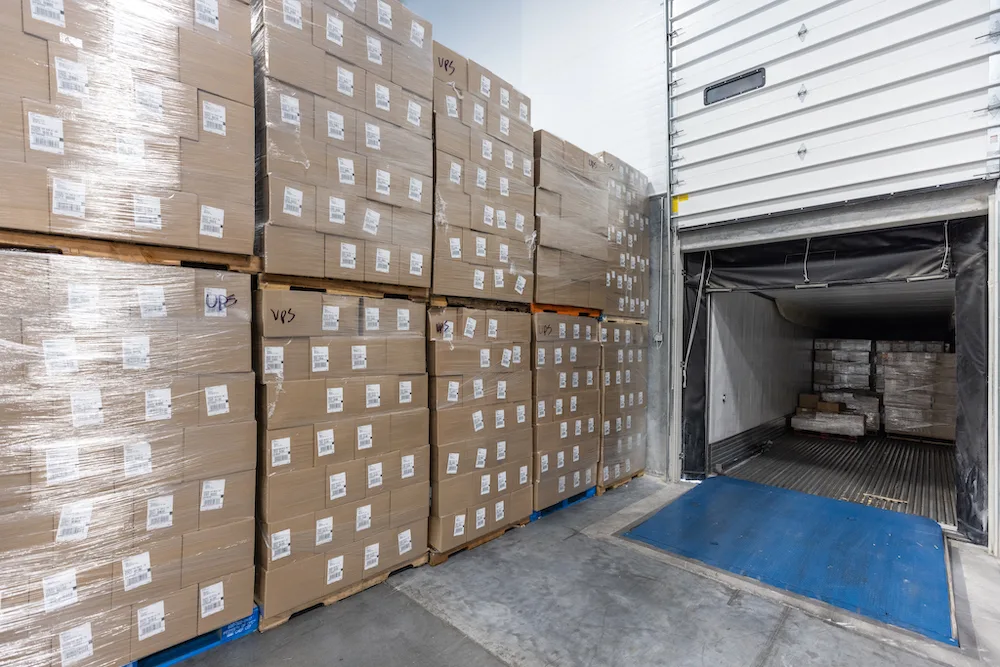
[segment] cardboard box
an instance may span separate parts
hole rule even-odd
[[[199,583],[199,606],[197,626],[197,635],[202,635],[247,617],[253,612],[254,600],[254,567],[248,567],[235,573]]]
[[[198,589],[197,585],[191,585],[177,592],[165,596],[161,599],[149,604],[139,603],[132,607],[131,660],[137,660],[197,636],[197,607]]]
[[[452,84],[456,87],[463,90],[467,89],[469,78],[468,74],[469,68],[469,60],[434,40],[433,44],[434,74],[435,79],[447,83]]]
[[[277,521],[317,511],[325,506],[327,483],[325,468],[313,468],[297,471],[283,472],[278,474],[262,475],[259,479],[259,518],[264,521]]]
[[[183,535],[182,558],[182,578],[181,585],[184,587],[241,570],[253,563],[254,551],[254,519],[246,519],[238,522]]]
[[[270,274],[325,277],[325,236],[314,231],[293,229],[265,224],[260,239],[260,253],[263,258],[264,270]]]
[[[248,106],[254,105],[253,69],[254,64],[249,52],[237,50],[187,28],[180,28],[179,48],[180,52],[180,81],[201,90],[207,91]],[[268,44],[271,49],[284,42],[276,37],[276,33],[268,33]],[[268,63],[272,63],[272,58],[269,54]],[[285,73],[284,69],[276,73]],[[271,76],[276,74],[271,69]]]

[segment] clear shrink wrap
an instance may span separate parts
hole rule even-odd
[[[609,199],[607,238],[609,250],[605,284],[607,292],[604,314],[634,319],[647,320],[649,316],[650,260],[649,196],[651,192],[651,186],[646,176],[620,159],[607,152],[600,152],[597,156],[610,170],[607,180]]]
[[[882,388],[885,414],[885,428],[887,433],[951,441],[955,441],[957,394],[956,355],[952,353],[919,351],[915,352],[884,352],[876,354],[877,381]],[[938,349],[932,343],[930,349]]]

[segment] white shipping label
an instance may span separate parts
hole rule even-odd
[[[218,0],[195,0],[195,21],[199,24],[210,28],[217,31],[220,30],[219,4]]]
[[[507,471],[502,471],[497,474],[497,492],[504,492],[507,488]]]
[[[557,398],[554,402],[554,411],[555,415],[560,416],[563,414],[563,404],[564,398]]]
[[[324,429],[326,430],[317,431],[316,435],[317,439],[317,452],[319,457],[333,455],[335,451],[334,433],[333,429]]]
[[[410,177],[409,182],[409,187],[408,198],[419,203],[422,201],[423,182],[422,179],[415,177]]]
[[[448,475],[457,474],[460,457],[460,453],[449,453],[447,463],[447,469],[446,471]]]
[[[28,112],[29,128],[29,149],[63,155],[65,151],[65,139],[62,119],[43,115],[33,112]]]
[[[496,225],[498,229],[507,230],[507,212],[501,208],[496,211]]]
[[[521,364],[521,346],[516,344],[513,348],[513,364]]]
[[[479,530],[485,527],[486,523],[486,508],[478,508],[476,511],[476,529]]]
[[[452,259],[461,259],[462,257],[461,243],[462,239],[459,237],[450,237],[449,239],[450,255]]]
[[[484,207],[483,223],[488,226],[493,226],[494,222],[495,209],[487,204]]]
[[[52,214],[60,215],[82,219],[86,219],[86,183],[58,178],[52,178]]]
[[[56,543],[65,542],[83,541],[88,537],[93,511],[93,503],[89,499],[65,505],[61,508],[56,537]]]
[[[495,339],[498,337],[498,320],[490,318],[488,320],[487,337]]]
[[[503,380],[498,380],[497,385],[497,396],[498,400],[506,400],[507,394],[507,381]],[[505,356],[507,351],[505,349]]]
[[[560,438],[564,439],[568,437],[568,422],[560,422]],[[560,462],[561,462],[563,456],[561,451],[559,454]],[[560,464],[559,467],[562,467],[561,463]]]
[[[491,491],[491,474],[481,475],[480,482],[480,495],[489,495]]]
[[[579,371],[573,371],[571,376],[571,380],[572,388],[579,388]]]
[[[283,365],[284,347],[266,346],[264,353],[264,371],[265,375],[274,375],[283,379]]]
[[[500,100],[501,106],[505,109],[509,109],[510,103],[510,92],[508,89],[501,87],[500,92]]]
[[[80,390],[70,392],[73,428],[104,424],[102,399],[100,390]]]
[[[517,213],[515,219],[515,227],[516,231],[523,232],[525,224],[525,217],[522,213]]]
[[[587,373],[587,380],[586,382],[587,386],[593,386],[594,382],[594,371],[592,370],[588,370]]]
[[[412,550],[412,534],[410,529],[400,532],[397,536],[398,555],[403,555]]]
[[[545,454],[541,456],[540,465],[542,473],[548,472],[549,468],[549,455]]]
[[[137,294],[140,310],[140,318],[145,319],[160,318],[167,317],[167,311],[165,295],[165,291],[163,286],[139,286],[137,289]]]
[[[519,295],[523,295],[526,285],[526,278],[523,276],[518,276],[518,277],[515,283],[515,290]]]
[[[473,287],[478,290],[483,290],[485,285],[485,273],[483,270],[475,269],[473,276]]]
[[[457,97],[451,96],[446,96],[446,105],[447,115],[452,118],[458,118],[458,104]]]
[[[509,260],[509,245],[504,243],[500,243],[499,256],[499,260],[504,263],[507,263]]]
[[[147,513],[146,530],[149,531],[172,527],[173,509],[173,495],[151,498],[147,502]]]
[[[42,579],[43,589],[44,609],[46,613],[61,609],[76,603],[78,599],[77,594],[77,578],[75,569],[70,569]]]
[[[500,522],[504,520],[505,516],[505,501],[501,500],[495,503],[495,521]]]
[[[356,244],[346,243],[342,242],[340,245],[340,264],[341,268],[345,268],[353,270],[357,268],[357,248]]]
[[[566,486],[566,480],[565,476],[560,476],[558,479],[558,492],[561,493],[565,492]]]
[[[480,80],[480,93],[485,97],[489,98],[491,94],[492,83],[490,78],[484,75],[481,75]]]
[[[521,466],[519,472],[519,484],[522,485],[526,484],[528,480],[528,466]]]
[[[571,413],[575,413],[577,409],[577,397],[573,395],[570,399],[570,409]],[[574,373],[574,378],[578,378],[577,373]]]
[[[224,507],[224,499],[226,480],[222,479],[220,480],[206,480],[202,482],[202,487],[200,507],[200,511],[208,511],[219,510]]]
[[[355,528],[356,532],[369,529],[371,527],[372,509],[371,504],[357,507],[356,514],[356,524]]]
[[[381,150],[381,127],[372,123],[365,123],[365,144],[367,148],[374,150]]]
[[[58,93],[77,98],[86,98],[88,94],[88,88],[89,78],[86,64],[55,56],[55,70]]]
[[[497,453],[496,457],[498,462],[501,461],[506,460],[506,451],[507,445],[506,441],[498,441],[496,449]]]
[[[329,543],[333,541],[333,519],[332,516],[319,519],[316,521],[315,534],[315,545],[318,546]]]
[[[227,306],[229,302],[229,297],[225,288],[205,288],[204,293],[204,299],[205,303],[204,314],[205,317],[227,317]]]
[[[512,358],[512,351],[506,347],[503,351],[502,356],[501,364],[504,368],[508,368],[511,366]]]
[[[149,552],[145,552],[140,554],[126,558],[121,561],[123,578],[123,588],[127,592],[148,584],[152,583],[152,578],[150,556]]]
[[[203,236],[207,236],[215,238],[224,238],[225,210],[218,208],[205,205],[202,205],[200,209],[199,234]]]
[[[522,164],[522,171],[524,176],[529,178],[532,177],[533,163],[531,159],[525,157]]]
[[[528,117],[529,117],[527,104],[521,101],[519,111],[519,116],[520,120],[524,122],[528,122]]]
[[[474,431],[478,432],[484,429],[485,425],[484,423],[484,419],[482,410],[478,410],[472,414],[473,421]]]
[[[148,370],[150,367],[150,340],[148,336],[131,336],[122,339],[122,366],[123,370]]]
[[[225,606],[224,599],[224,585],[221,581],[211,585],[203,586],[200,590],[200,612],[201,618],[206,618],[224,610]]]
[[[442,333],[444,341],[453,341],[454,337],[454,331],[455,327],[453,321],[445,321],[442,327]]]
[[[208,418],[230,413],[230,409],[228,389],[228,385],[219,385],[205,388],[206,410]]]
[[[481,189],[486,189],[487,185],[487,181],[488,171],[480,167],[477,167],[477,173],[476,186]]]
[[[341,498],[346,497],[347,493],[347,485],[346,472],[342,472],[331,475],[329,479],[329,486],[330,500],[335,500]]]
[[[375,268],[376,272],[385,273],[390,273],[391,250],[383,248],[378,248],[376,251],[376,259]]]
[[[392,19],[392,6],[382,0],[377,0],[377,16],[378,24],[391,30],[393,26]]]
[[[537,350],[537,355],[536,364],[539,366],[544,366],[546,362],[546,349],[540,346]]]
[[[573,487],[575,488],[579,487],[580,483],[580,472],[576,470],[573,474]]]
[[[457,381],[449,381],[448,385],[447,400],[449,402],[459,402],[459,393],[460,383]]]
[[[387,197],[390,196],[391,188],[391,176],[390,172],[379,169],[376,169],[376,184],[375,189],[377,193]]]
[[[563,361],[563,351],[561,347],[554,348],[554,363],[557,365],[561,365]]]
[[[380,407],[380,402],[381,384],[368,384],[366,387],[366,408],[369,409]]]
[[[327,414],[344,412],[344,387],[327,388]]]
[[[342,580],[344,575],[344,556],[341,555],[328,560],[326,580],[328,586],[333,584]]]
[[[408,479],[414,477],[415,473],[415,455],[405,455],[401,457],[401,479]]]
[[[505,409],[497,409],[495,412],[495,428],[499,430],[505,428]]]
[[[475,239],[475,253],[477,257],[485,258],[487,255],[487,241],[486,237],[477,236]]]
[[[79,358],[76,340],[72,338],[64,339],[43,340],[42,344],[46,370],[48,375],[57,375],[77,373],[79,369],[78,358]]]
[[[170,388],[145,390],[145,421],[159,421],[170,420],[172,417],[172,396]]]
[[[484,389],[484,380],[481,378],[476,378],[473,380],[474,398],[476,400],[483,398],[485,394]]]
[[[304,193],[300,190],[286,186],[284,191],[283,206],[283,213],[292,216],[302,218]]]
[[[576,362],[577,360],[577,350],[576,346],[571,346],[570,349],[570,362]]]
[[[70,667],[92,657],[94,653],[94,643],[91,623],[87,622],[81,625],[59,633],[59,646],[61,667]]]
[[[162,215],[161,200],[155,197],[140,195],[133,195],[133,221],[136,229],[147,230],[162,230]]]
[[[283,19],[285,24],[293,27],[299,30],[303,30],[303,20],[301,0],[283,0]]]
[[[340,310],[339,306],[334,306],[324,305],[322,315],[322,329],[325,331],[339,331],[339,326]]]
[[[289,436],[284,438],[271,439],[271,463],[272,467],[280,467],[292,464],[291,453],[291,440]]]
[[[484,159],[492,161],[493,147],[493,143],[488,139],[482,139],[482,156]]]
[[[566,372],[560,372],[558,375],[558,379],[559,389],[563,389],[567,387],[567,376]]]
[[[225,106],[220,105],[207,101],[203,101],[202,110],[203,121],[202,126],[203,131],[223,136],[227,136],[227,110]]]
[[[353,159],[338,157],[338,168],[339,180],[341,184],[355,185],[355,167]]]
[[[609,468],[608,466],[604,466],[603,471],[603,481],[607,482],[608,481],[609,481],[610,476],[609,472]]]
[[[150,443],[144,442],[127,443],[123,446],[124,458],[124,473],[126,477],[133,477],[152,474],[152,452]]]
[[[65,27],[65,17],[64,4],[63,0],[31,0],[30,4],[31,18],[42,21],[61,27]]]
[[[410,331],[410,310],[407,308],[397,308],[396,314],[397,316],[397,331]]]
[[[339,93],[349,97],[354,97],[354,72],[350,70],[338,66],[337,89]]]
[[[483,125],[485,120],[485,109],[483,105],[475,102],[474,107],[474,122],[479,125]]]
[[[390,89],[386,86],[375,84],[375,94],[376,108],[389,113],[391,106]]]
[[[327,125],[328,137],[341,141],[345,140],[345,120],[343,115],[332,111],[327,111]]]
[[[407,106],[407,122],[416,127],[420,127],[421,125],[422,109],[420,105],[412,100],[409,100]]]
[[[580,445],[574,445],[572,452],[572,458],[573,462],[578,462],[580,459]],[[580,421],[577,419],[576,426],[576,434],[580,435],[582,426]]]
[[[461,185],[462,165],[456,162],[452,162],[450,167],[449,174],[449,179],[453,184]]]
[[[539,419],[546,417],[546,404],[544,400],[539,400],[537,404],[537,415]]]
[[[329,197],[329,222],[333,224],[338,224],[342,225],[346,224],[346,199],[335,197]]]
[[[412,381],[399,381],[399,393],[398,402],[401,404],[408,404],[412,402]]]
[[[301,127],[301,116],[299,99],[293,96],[281,94],[280,97],[280,110],[282,122],[298,127]]]
[[[362,230],[370,235],[377,236],[381,220],[381,213],[370,208],[366,208]]]
[[[378,462],[367,466],[367,474],[368,478],[367,487],[369,489],[381,487],[383,482],[383,462]]]
[[[357,450],[365,450],[373,447],[373,424],[368,424],[366,425],[359,425],[356,430],[357,432]]]
[[[506,169],[514,170],[514,155],[513,151],[509,149],[504,149],[504,160]]]
[[[631,471],[631,460],[627,458],[625,463],[626,469],[626,474],[629,474]]]
[[[425,33],[425,29],[423,25],[416,21],[411,21],[410,39],[411,43],[422,49],[424,45]]]
[[[502,135],[509,136],[510,130],[510,121],[509,117],[501,114],[500,119],[500,130]]]
[[[456,515],[454,521],[453,536],[457,537],[465,534],[465,523],[466,517],[463,513],[462,515]]]
[[[333,14],[327,13],[326,36],[327,40],[339,46],[344,46],[344,21]]]
[[[410,257],[410,275],[420,276],[422,275],[423,263],[424,259],[422,253],[416,252],[411,252]]]
[[[585,477],[586,479],[586,483],[587,485],[591,484],[593,475],[592,472],[591,468],[587,468]]]
[[[475,466],[477,469],[481,469],[486,466],[487,458],[488,453],[486,448],[478,448],[477,451]]]
[[[489,368],[491,364],[491,352],[490,348],[484,348],[480,350],[480,368]]]
[[[474,338],[476,329],[478,324],[476,319],[470,317],[466,319],[465,329],[463,333],[465,337],[470,338]]]
[[[139,607],[137,611],[138,629],[138,638],[140,642],[162,633],[166,631],[164,600],[162,600],[150,605],[143,607]]]

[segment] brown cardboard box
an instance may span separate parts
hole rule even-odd
[[[247,519],[238,522],[192,533],[184,534],[183,539],[182,566],[182,580],[180,584],[184,587],[244,569],[253,562],[254,552],[254,519]]]
[[[265,225],[261,237],[261,252],[266,272],[275,274],[323,277],[325,269],[325,236],[316,232]]]
[[[340,146],[345,149],[351,150],[357,146],[357,110],[336,101],[329,100],[318,95],[315,99],[315,129],[314,136],[316,140]]]
[[[180,52],[180,78],[181,82],[249,106],[254,104],[253,72],[254,64],[248,51],[239,51],[186,28],[180,28],[179,48]],[[269,34],[269,47],[273,48],[282,41]]]
[[[199,608],[196,634],[201,635],[247,617],[253,612],[254,600],[254,567],[249,567],[232,574],[202,582],[199,586]]]
[[[137,660],[197,636],[197,607],[198,589],[197,585],[191,585],[179,591],[165,596],[160,600],[150,603],[138,603],[132,607],[132,623],[131,660]]]
[[[259,522],[257,526],[256,543],[256,564],[265,569],[276,569],[290,566],[313,555],[315,543],[315,531],[314,512],[274,522]]]
[[[94,665],[122,665],[131,661],[130,634],[132,630],[131,607],[89,616],[81,615],[68,617],[44,628],[37,628],[31,639],[20,641],[10,641],[6,647],[12,657],[33,655],[33,658],[24,658],[30,663],[41,660],[40,664],[47,664],[51,655],[70,656],[81,646],[77,643],[85,638],[89,643],[90,657],[83,662],[73,663],[87,667]]]
[[[268,475],[284,472],[303,471],[313,467],[315,462],[314,443],[314,426],[312,424],[292,428],[263,431],[261,445],[263,449],[263,472]]]
[[[183,467],[185,480],[191,480],[215,476],[223,476],[231,473],[254,469],[256,465],[256,425],[253,420],[243,422],[194,427],[185,429],[183,444]]]
[[[325,74],[324,59],[328,57],[324,51],[301,37],[301,33],[295,33],[269,25],[263,25],[254,37],[256,50],[261,56],[256,64],[258,73],[315,94],[334,99],[329,94],[327,78]],[[183,57],[184,35],[182,30],[182,55]]]
[[[259,487],[259,518],[264,521],[277,521],[320,510],[325,506],[326,488],[325,468],[310,468],[306,470],[260,476],[258,481]]]
[[[365,114],[358,114],[358,134],[357,151],[369,157],[380,158],[398,163],[401,167],[428,176],[432,175],[433,147],[431,140],[415,134],[406,129],[400,128],[385,121]]]
[[[199,377],[199,424],[205,426],[218,423],[252,421],[254,417],[256,383],[253,373],[206,375]]]
[[[285,338],[277,339],[269,338],[260,340],[256,352],[260,378],[266,382],[306,380],[310,378],[310,350],[308,340],[303,338]]]
[[[325,71],[325,89],[325,98],[355,110],[372,114],[373,112],[366,107],[370,88],[367,78],[374,75],[369,75],[361,68],[329,55],[324,55]]]
[[[169,486],[136,494],[133,504],[132,520],[134,528],[134,535],[137,543],[146,543],[188,533],[198,529],[200,498],[199,494],[200,486],[197,481],[181,485]]]
[[[416,172],[402,165],[380,158],[370,157],[367,164],[368,173],[367,180],[367,198],[378,201],[431,214],[433,206],[433,195],[432,180],[429,169],[427,175]]]
[[[263,180],[261,191],[263,207],[267,214],[269,224],[308,230],[314,229],[317,212],[317,189],[313,186],[272,176]]]
[[[392,207],[341,192],[339,188],[331,189],[319,188],[319,205],[317,209],[314,226],[317,231],[343,237],[391,243],[394,226],[394,211]]]
[[[390,526],[394,528],[421,519],[425,519],[429,516],[431,487],[428,482],[424,481],[407,485],[390,492]]]
[[[178,536],[173,538],[152,543],[146,548],[140,548],[121,559],[113,562],[113,575],[112,606],[116,608],[127,606],[143,601],[152,601],[156,598],[180,590],[182,538]]]
[[[463,124],[456,118],[451,118],[438,113],[435,117],[436,128],[435,149],[464,160],[470,158],[472,153],[472,131],[468,126]],[[470,178],[475,174],[469,174],[472,165],[466,165],[466,178]]]
[[[291,133],[275,131],[266,133],[263,139],[260,152],[261,172],[300,183],[323,187],[329,184],[328,164],[330,144],[305,135],[299,136]],[[341,148],[339,141],[336,148]]]
[[[321,293],[284,290],[259,290],[254,293],[255,310],[255,318],[262,336],[266,338],[301,337],[321,334],[323,330],[322,326],[323,312],[322,304],[323,300]]]
[[[469,61],[464,57],[439,43],[434,40],[433,45],[434,69],[434,78],[440,81],[453,84],[460,89],[465,90],[468,86]]]
[[[201,482],[199,529],[203,530],[231,524],[245,518],[253,518],[255,506],[256,476],[255,471],[247,471],[228,475],[224,478],[208,479]],[[214,499],[216,492],[218,497]]]
[[[344,506],[364,498],[366,494],[366,463],[364,457],[326,466],[325,471],[325,507],[329,509]]]

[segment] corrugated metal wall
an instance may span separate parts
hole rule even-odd
[[[708,443],[715,443],[794,412],[798,393],[811,389],[812,369],[812,331],[783,319],[772,300],[748,293],[734,292],[712,294],[709,313],[708,400]]]
[[[736,219],[997,176],[1000,113],[1000,68],[1000,0],[672,0],[672,73],[673,190],[678,224],[682,229]],[[761,66],[765,71],[765,87],[707,106],[704,99],[705,87]]]

